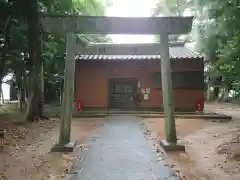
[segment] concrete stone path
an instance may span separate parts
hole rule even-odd
[[[136,117],[122,116],[110,116],[105,119],[104,123],[99,132],[95,134],[95,136],[91,138],[89,146],[84,155],[82,162],[76,161],[70,172],[71,172],[67,179],[76,180],[180,180],[175,175],[175,173],[167,166],[165,161],[161,161],[157,162],[157,153],[152,149],[151,144],[144,136],[143,132],[140,126],[140,121]]]

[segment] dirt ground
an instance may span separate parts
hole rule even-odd
[[[223,123],[197,119],[176,119],[177,134],[180,138],[179,143],[186,146],[186,153],[176,152],[168,153],[168,159],[171,166],[182,175],[182,179],[193,180],[240,180],[240,114],[234,113],[234,118],[231,122]],[[160,139],[165,139],[164,130],[164,119],[151,118],[143,120],[148,129],[152,132],[151,134],[153,143],[158,143]],[[227,115],[231,115],[231,111],[236,112],[239,106],[234,105],[232,106],[228,104],[219,106],[215,104],[213,105],[207,105],[208,110],[223,113]],[[237,117],[239,114],[239,120]]]
[[[20,125],[12,124],[8,124],[8,131],[5,140],[1,143],[4,144],[4,149],[1,145],[0,158],[0,180],[60,180],[64,179],[65,175],[72,163],[75,158],[80,158],[79,153],[85,146],[84,144],[93,131],[97,129],[97,128],[101,123],[101,119],[74,119],[72,123],[72,131],[71,138],[76,141],[77,145],[73,153],[54,153],[50,152],[53,145],[57,143],[59,135],[59,119],[50,119],[52,120],[41,121],[37,123],[24,124]]]

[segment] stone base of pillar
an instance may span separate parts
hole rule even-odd
[[[73,152],[74,148],[76,144],[75,140],[74,142],[70,142],[67,144],[57,144],[52,147],[51,152]]]
[[[161,140],[160,142],[160,146],[163,147],[164,150],[167,151],[184,151],[185,153],[185,146],[169,142],[166,140]]]

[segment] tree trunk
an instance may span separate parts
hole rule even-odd
[[[0,89],[0,99],[4,105],[4,100],[2,94],[2,84],[1,82]]]
[[[44,113],[44,67],[42,62],[41,64],[41,79],[40,83],[41,87],[41,92],[40,107],[40,116],[41,118],[45,116],[43,115]]]
[[[211,88],[210,90],[211,86],[208,82],[207,89],[207,101],[209,102],[211,99]]]
[[[229,90],[227,84],[224,84],[223,91],[223,100],[224,102],[228,102],[229,92]]]
[[[22,86],[22,84],[19,88],[19,96],[20,110],[23,110],[25,107],[25,103],[24,90]]]
[[[19,105],[19,109],[22,111],[26,109],[26,102],[27,102],[25,98],[25,94],[27,86],[26,82],[26,78],[23,73],[24,69],[23,71],[23,64],[20,69],[19,67],[16,71],[15,69],[15,73],[16,81],[18,92],[18,97]]]
[[[25,7],[23,7],[26,13],[26,17],[28,28],[28,40],[30,61],[32,65],[30,80],[30,95],[28,100],[27,111],[27,120],[32,121],[37,120],[40,118],[41,114],[41,82],[41,69],[41,59],[40,61],[41,53],[41,35],[40,20],[38,10],[38,1],[36,0],[28,0],[28,5],[24,4]]]
[[[214,99],[218,99],[219,93],[219,87],[214,87]]]
[[[2,89],[2,85],[1,88],[1,94],[3,105],[5,103],[3,90]]]

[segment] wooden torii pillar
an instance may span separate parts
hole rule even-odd
[[[165,123],[166,141],[162,141],[162,146],[176,145],[177,140],[176,135],[176,129],[172,96],[172,88],[171,73],[169,53],[168,35],[175,34],[185,34],[191,31],[193,17],[138,17],[140,18],[132,17],[105,17],[101,16],[97,17],[89,16],[76,16],[56,15],[44,14],[42,20],[45,31],[60,34],[67,34],[67,48],[66,46],[67,56],[65,65],[63,98],[61,108],[61,123],[59,143],[53,149],[57,151],[72,151],[75,143],[70,143],[71,123],[72,115],[73,89],[74,88],[75,64],[74,56],[76,51],[75,44],[76,46],[76,40],[75,33],[84,34],[156,34],[161,36],[161,46],[158,53],[161,55],[161,69],[162,81],[163,99]],[[81,49],[77,52],[81,53]]]

